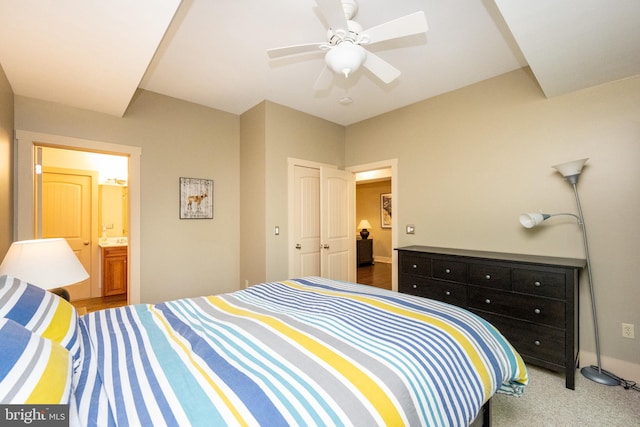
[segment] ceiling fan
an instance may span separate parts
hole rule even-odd
[[[289,46],[267,50],[268,56],[273,59],[291,55],[316,51],[326,51],[325,58],[326,64],[316,82],[313,90],[326,90],[333,81],[333,72],[347,77],[361,66],[365,67],[383,82],[389,84],[400,76],[401,72],[383,59],[362,47],[385,41],[416,34],[425,33],[428,29],[426,18],[423,11],[416,12],[394,20],[364,30],[360,24],[352,20],[358,9],[358,3],[354,0],[315,0],[329,26],[327,33],[327,41],[323,42]]]

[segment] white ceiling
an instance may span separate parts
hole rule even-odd
[[[16,95],[32,97],[122,117],[138,87],[239,115],[265,99],[341,124],[346,125],[529,65],[546,96],[553,96],[640,74],[640,0],[402,0],[360,0],[356,19],[365,29],[423,9],[429,24],[429,33],[377,44],[368,48],[400,70],[403,75],[389,86],[381,83],[364,68],[347,78],[336,76],[331,89],[317,94],[312,88],[324,64],[321,52],[269,61],[267,48],[325,41],[326,31],[315,0],[61,0],[46,2],[39,0],[0,0],[0,62]],[[354,102],[342,106],[339,100],[348,95]]]

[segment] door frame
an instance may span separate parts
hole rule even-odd
[[[140,159],[142,152],[141,147],[123,145],[91,140],[20,130],[16,130],[15,137],[14,164],[16,165],[14,173],[14,241],[34,239],[34,210],[34,177],[35,145],[85,151],[92,151],[129,157],[129,233],[128,237],[129,255],[129,281],[128,304],[135,304],[140,302],[140,272],[141,268],[140,253],[141,242],[140,231]]]
[[[398,288],[397,278],[398,276],[398,268],[397,253],[394,249],[398,247],[399,230],[398,225],[398,207],[400,196],[398,189],[398,158],[351,166],[344,169],[355,174],[355,173],[371,171],[381,169],[391,169],[391,181],[392,203],[392,227],[391,231],[392,237],[392,290],[397,292]]]

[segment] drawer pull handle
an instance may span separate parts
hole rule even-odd
[[[485,302],[486,304],[490,304],[491,302],[491,300],[490,299],[486,299]]]
[[[418,287],[418,285],[417,284],[413,284],[412,287],[413,289],[417,289]]]
[[[534,311],[535,314],[540,314],[541,312],[542,311],[538,308],[537,307]]]
[[[413,264],[412,267],[413,269],[417,269],[418,266],[415,264]]]
[[[485,279],[489,280],[491,279],[491,275],[490,274],[486,274],[485,277]]]
[[[446,270],[445,268],[445,273],[449,274],[450,272],[451,274],[451,271],[448,267]]]
[[[446,291],[445,294],[446,296],[450,296],[451,294],[451,292],[450,291]]]
[[[539,281],[535,281],[534,284],[534,286],[539,287],[541,286],[541,282]]]
[[[535,340],[534,343],[536,346],[540,346],[541,344],[542,343],[538,340]]]

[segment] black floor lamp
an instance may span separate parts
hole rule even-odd
[[[535,227],[550,217],[561,215],[569,215],[575,217],[582,229],[588,276],[595,338],[597,364],[581,368],[581,373],[587,378],[598,383],[611,386],[620,385],[620,379],[613,374],[602,369],[600,346],[593,277],[592,276],[592,266],[589,253],[589,248],[585,223],[581,205],[577,188],[577,183],[583,167],[588,159],[586,158],[553,166],[557,171],[561,173],[572,186],[574,190],[578,211],[578,215],[567,213],[548,214],[538,213],[520,214],[520,222],[524,227],[529,228]]]

